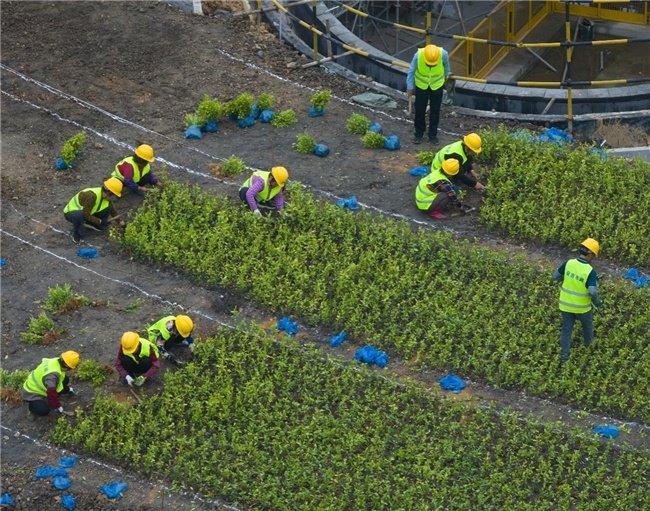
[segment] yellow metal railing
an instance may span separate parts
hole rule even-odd
[[[572,16],[579,16],[619,22],[642,25],[650,25],[650,11],[649,2],[645,1],[631,1],[625,0],[612,2],[613,1],[593,1],[590,5],[586,5],[570,3],[569,8],[569,14]],[[552,6],[553,12],[564,13],[564,1],[556,0],[552,0]]]

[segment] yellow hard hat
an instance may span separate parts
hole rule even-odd
[[[137,147],[134,152],[136,156],[142,159],[151,163],[155,161],[154,155],[154,151],[151,146],[146,144],[142,144]]]
[[[61,354],[61,358],[68,367],[72,369],[76,368],[80,360],[80,356],[78,352],[74,351],[66,351]]]
[[[189,316],[185,315],[176,315],[175,322],[176,328],[181,336],[186,339],[192,332],[194,325],[192,320]]]
[[[139,335],[135,332],[130,331],[124,333],[121,338],[121,347],[124,354],[129,355],[136,351],[140,343],[140,339]]]
[[[449,159],[443,160],[442,165],[442,169],[446,175],[451,176],[458,174],[460,167],[459,161],[453,157]]]
[[[281,166],[276,166],[271,169],[271,173],[276,182],[281,186],[285,184],[288,179],[289,175],[287,169]]]
[[[441,53],[441,49],[437,46],[432,44],[427,44],[424,49],[424,59],[426,64],[430,66],[437,65],[440,58]]]
[[[463,137],[463,143],[476,154],[480,153],[482,149],[482,142],[481,138],[478,134],[474,133],[469,133]]]
[[[592,238],[586,238],[580,245],[586,248],[594,254],[594,255],[599,256],[600,251],[600,247],[599,242]]]
[[[117,177],[111,177],[104,181],[103,186],[117,197],[121,197],[123,188],[123,183]]]

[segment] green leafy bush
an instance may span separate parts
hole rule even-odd
[[[257,102],[258,108],[262,111],[267,109],[271,109],[275,103],[275,96],[269,93],[263,93],[257,98]]]
[[[418,151],[417,158],[418,162],[422,165],[429,166],[431,165],[434,157],[435,157],[436,151],[432,151],[424,150],[419,152]]]
[[[202,118],[196,113],[187,113],[189,114],[185,114],[185,123],[186,127],[193,126],[191,125],[201,126],[203,125]]]
[[[99,387],[104,384],[113,373],[113,369],[110,365],[103,364],[93,359],[83,358],[79,364],[76,371],[76,375],[80,380],[91,382],[94,387]]]
[[[70,284],[66,284],[54,286],[48,289],[48,295],[41,307],[43,311],[53,314],[61,314],[75,310],[82,307],[91,305],[92,301],[85,296],[74,292]]]
[[[21,340],[28,344],[50,344],[59,338],[64,332],[62,329],[56,327],[54,323],[45,313],[41,313],[39,316],[31,317],[26,331],[20,333]]]
[[[242,93],[236,98],[225,104],[225,108],[227,115],[235,115],[239,119],[243,119],[247,117],[250,113],[254,102],[254,98],[251,94],[247,93]]]
[[[21,390],[24,383],[28,376],[30,371],[21,369],[10,371],[0,368],[0,387],[9,388],[16,390]]]
[[[311,96],[310,102],[313,107],[318,109],[322,109],[328,104],[332,97],[332,91],[328,89],[324,89],[318,91]]]
[[[386,137],[378,133],[373,132],[369,132],[365,133],[361,139],[364,147],[372,149],[378,149],[383,148],[385,143]]]
[[[215,121],[220,119],[224,114],[224,105],[219,101],[210,97],[210,96],[206,94],[199,103],[196,110],[196,114],[198,115],[200,121],[200,125],[203,125],[210,121]]]
[[[364,135],[368,130],[372,123],[372,121],[367,117],[361,114],[353,113],[348,118],[346,122],[346,128],[349,133]]]
[[[451,369],[503,388],[522,388],[533,394],[556,397],[585,408],[650,421],[650,403],[646,395],[647,363],[647,335],[650,322],[650,288],[638,289],[621,280],[603,278],[600,287],[605,304],[594,317],[597,339],[590,348],[576,346],[563,370],[558,373],[560,313],[557,309],[558,289],[550,277],[553,269],[501,251],[460,240],[446,233],[423,230],[413,232],[410,225],[362,212],[352,216],[333,205],[318,203],[302,189],[292,189],[288,220],[270,223],[252,223],[245,209],[197,189],[169,181],[158,200],[148,199],[126,227],[123,242],[137,255],[182,268],[204,282],[233,288],[272,308],[282,304],[282,314],[297,314],[309,321],[345,330],[361,341],[368,340],[410,362],[444,370]]]
[[[242,174],[246,170],[246,166],[243,160],[235,155],[232,155],[223,162],[219,164],[219,171],[220,175],[228,177],[233,177]]]
[[[271,124],[276,127],[286,127],[293,124],[297,122],[297,118],[295,113],[293,109],[288,109],[280,112],[275,115],[271,121]]]
[[[312,154],[316,145],[316,141],[315,138],[306,132],[297,135],[296,141],[293,145],[294,149],[298,152],[302,154]]]
[[[72,137],[67,140],[64,144],[60,152],[60,156],[69,167],[77,157],[80,151],[86,140],[86,136],[84,132],[80,131]]]

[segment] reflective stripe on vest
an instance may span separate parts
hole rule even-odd
[[[52,358],[50,359],[44,358],[39,366],[30,373],[23,385],[23,389],[27,392],[43,396],[47,396],[47,390],[42,380],[49,374],[56,373],[58,377],[56,388],[57,393],[60,393],[64,387],[64,375],[58,358]]]
[[[566,262],[562,285],[559,298],[559,309],[564,312],[577,313],[588,313],[591,309],[591,297],[587,289],[587,280],[589,275],[593,268],[590,264],[581,262],[576,259],[572,259]]]
[[[140,351],[138,355],[139,358],[145,358],[150,356],[150,352],[153,351],[157,358],[159,358],[159,351],[157,346],[153,343],[146,339],[140,338]],[[140,360],[135,357],[134,354],[126,354],[122,351],[124,355],[132,359],[136,364],[140,364]]]
[[[415,197],[416,205],[419,210],[427,211],[437,196],[438,192],[429,190],[428,186],[436,183],[442,180],[449,182],[449,179],[445,176],[441,170],[434,170],[429,174],[421,178],[415,191]]]
[[[171,315],[162,318],[147,329],[149,341],[154,344],[159,335],[165,341],[170,340],[171,334],[166,325],[170,321],[175,321],[175,316]]]
[[[273,198],[282,191],[282,186],[279,185],[271,189],[269,185],[270,171],[255,171],[242,185],[240,189],[250,187],[252,184],[252,180],[254,176],[262,179],[264,183],[264,187],[255,197],[257,201],[266,202]]]
[[[461,167],[467,162],[468,158],[464,150],[462,141],[458,141],[447,145],[440,149],[433,158],[431,167],[432,171],[435,170],[441,170],[442,166],[442,163],[447,155],[456,154],[460,155],[461,159],[459,163]]]
[[[124,177],[119,170],[119,166],[124,163],[128,163],[132,166],[133,170],[133,177],[132,179],[136,184],[140,182],[140,180],[150,172],[150,165],[148,162],[145,166],[141,171],[135,161],[134,157],[130,156],[123,159],[116,164],[113,172],[110,176],[120,179],[120,181],[124,181]]]
[[[95,196],[95,202],[90,214],[94,215],[106,209],[110,206],[110,202],[103,198],[102,189],[100,186],[95,188],[87,188],[76,194],[68,203],[64,208],[64,213],[83,210],[83,206],[81,205],[79,197],[81,193],[92,192]]]
[[[436,65],[432,66],[427,65],[424,56],[424,49],[419,49],[417,64],[414,75],[415,81],[415,85],[420,89],[425,90],[429,89],[436,90],[443,86],[445,81],[443,60],[442,53]]]

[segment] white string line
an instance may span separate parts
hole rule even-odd
[[[16,435],[29,441],[40,447],[66,455],[72,455],[79,459],[79,461],[90,463],[124,476],[146,484],[152,486],[156,485],[171,495],[175,494],[211,505],[221,506],[232,511],[243,511],[238,508],[231,506],[220,501],[208,499],[197,493],[193,493],[181,490],[175,490],[160,481],[141,480],[135,474],[127,473],[117,467],[89,457],[83,456],[73,451],[61,447],[55,446],[47,442],[30,436],[18,430],[13,429],[4,425],[0,425],[0,428],[10,433],[15,439]]]

